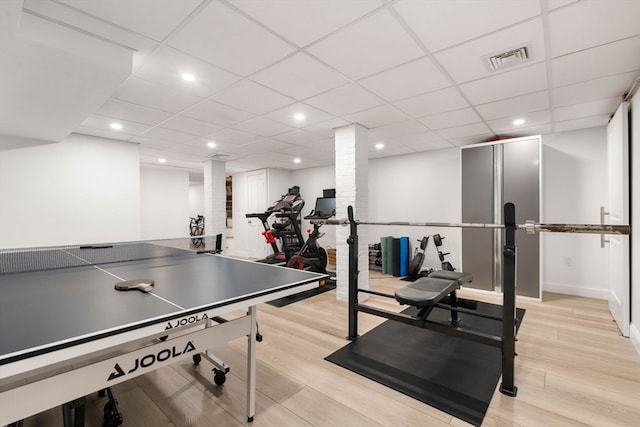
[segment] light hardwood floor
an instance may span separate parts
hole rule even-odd
[[[346,303],[335,300],[335,291],[331,291],[280,309],[261,304],[258,309],[260,330],[264,337],[257,350],[257,408],[254,423],[247,423],[245,417],[245,386],[246,346],[244,340],[238,340],[215,350],[216,354],[232,366],[223,387],[213,385],[210,363],[203,361],[198,367],[183,361],[119,385],[114,390],[125,418],[125,426],[343,426],[466,426],[465,422],[326,361],[323,358],[345,345],[347,318]],[[629,340],[621,337],[607,309],[607,301],[546,293],[542,302],[519,301],[518,306],[528,310],[518,336],[516,366],[517,398],[509,398],[496,391],[482,426],[640,426],[640,357]],[[25,426],[49,426],[62,425],[60,408],[56,408],[25,420]],[[88,399],[86,426],[101,426],[103,399],[93,395]],[[371,272],[370,289],[390,292],[402,285],[397,279]],[[402,309],[394,300],[371,296],[367,303],[397,311]],[[360,313],[360,333],[364,333],[384,320]],[[460,295],[499,304],[496,297],[463,290]]]

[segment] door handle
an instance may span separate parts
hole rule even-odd
[[[610,214],[610,212],[605,212],[605,207],[601,206],[600,209],[600,223],[601,225],[605,225],[605,216],[611,215]],[[607,240],[604,234],[601,234],[600,237],[601,244],[601,248],[605,248],[605,244],[609,242],[608,238]]]

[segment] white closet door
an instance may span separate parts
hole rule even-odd
[[[629,173],[628,142],[628,110],[627,103],[623,102],[618,109],[607,127],[608,169],[609,206],[604,209],[608,212],[608,220],[609,224],[622,225],[629,224]],[[609,268],[609,309],[623,336],[629,337],[630,323],[629,236],[610,235],[606,237],[608,244],[605,249],[608,253],[610,263]]]

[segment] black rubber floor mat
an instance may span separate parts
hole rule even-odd
[[[476,426],[480,426],[501,375],[501,349],[389,320],[388,320],[382,324],[325,358],[331,362],[385,385]],[[501,336],[501,322],[460,313],[460,327]],[[502,306],[479,302],[477,310],[486,313],[501,316]],[[429,316],[430,321],[448,322],[450,311],[436,308]],[[518,326],[522,321],[525,310],[517,309]],[[412,307],[402,312],[416,314],[417,310]]]

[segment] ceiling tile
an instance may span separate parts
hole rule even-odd
[[[547,0],[548,4],[547,8],[551,11],[552,10],[562,7],[580,0]]]
[[[142,135],[146,138],[158,139],[175,143],[184,143],[188,141],[192,140],[196,137],[195,135],[162,128],[156,127],[148,130]]]
[[[415,150],[407,146],[399,145],[398,146],[386,147],[382,150],[376,150],[375,153],[379,156],[386,157],[390,157],[403,155],[412,154],[416,152]]]
[[[185,157],[192,157],[197,160],[199,157],[201,162],[203,157],[207,157],[213,154],[214,152],[212,149],[206,146],[200,146],[188,144],[177,144],[172,147],[170,151],[177,153],[181,153],[185,155]]]
[[[579,129],[594,127],[601,127],[606,126],[609,121],[610,116],[608,114],[598,116],[582,118],[565,121],[559,121],[554,123],[554,132],[562,132]]]
[[[114,99],[108,99],[96,112],[96,114],[149,125],[154,125],[172,116],[171,114],[163,111],[157,110],[131,103]]]
[[[633,82],[637,76],[637,72],[629,72],[605,77],[575,84],[560,87],[553,89],[553,101],[555,107],[570,105],[604,98],[613,95],[618,96],[622,96],[630,89]]]
[[[332,164],[335,159],[335,138],[323,138],[323,139],[309,143],[302,144],[302,146],[307,148],[312,155],[312,158],[314,158],[317,152],[319,158],[320,156],[323,160],[329,158]]]
[[[171,40],[169,44],[173,47],[231,72],[244,76],[248,75],[292,53],[295,48],[223,3],[219,2],[211,2],[184,28],[179,31]]]
[[[613,114],[622,101],[622,97],[614,97],[578,104],[553,109],[554,115],[554,120],[559,121],[563,121],[586,117],[598,116],[608,114]]]
[[[244,146],[246,148],[252,153],[272,152],[276,150],[280,150],[285,149],[292,146],[291,144],[271,138],[263,138],[249,143]]]
[[[514,69],[545,60],[545,49],[542,22],[541,18],[536,18],[449,49],[445,50],[434,55],[435,59],[443,66],[456,83],[462,83],[493,75],[495,72],[491,70],[487,60],[488,57],[523,47],[527,47],[529,59],[521,64],[513,66]]]
[[[471,137],[477,135],[485,135],[492,132],[484,123],[476,123],[474,124],[464,125],[446,129],[438,130],[436,133],[445,139],[457,138],[466,137]]]
[[[163,151],[167,151],[176,145],[176,143],[167,140],[152,138],[144,136],[136,136],[129,141],[136,142],[142,144],[141,148],[148,149],[153,149]]]
[[[497,134],[513,130],[519,130],[525,127],[529,128],[535,126],[549,124],[551,120],[551,112],[548,110],[541,110],[543,111],[532,112],[527,114],[515,115],[510,117],[491,120],[488,123],[489,127]],[[513,122],[515,118],[525,119],[525,123],[522,125],[514,125]]]
[[[196,144],[191,143],[187,144],[179,144],[174,147],[174,149],[187,154],[203,157],[207,157],[214,154],[216,152],[214,149],[210,148],[204,143],[200,142],[202,143]]]
[[[340,28],[363,15],[381,6],[379,0],[313,0],[302,1],[274,0],[267,2],[260,0],[229,0],[232,4],[284,37],[299,46],[304,46]]]
[[[627,39],[586,50],[553,59],[551,63],[553,87],[556,87],[579,82],[640,69],[640,36]]]
[[[370,130],[370,138],[381,138],[379,139],[399,137],[403,135],[422,134],[429,131],[424,125],[414,120],[408,120],[408,121],[396,123],[376,128]]]
[[[182,145],[191,145],[200,148],[206,146],[209,151],[214,155],[220,156],[223,155],[227,155],[234,158],[251,153],[251,150],[247,148],[245,144],[235,142],[225,141],[217,139],[215,140],[216,146],[212,149],[208,149],[208,143],[214,140],[212,138],[197,138],[187,142]],[[260,138],[252,136],[254,138],[251,142]]]
[[[261,138],[254,134],[234,129],[229,128],[219,131],[215,132],[208,136],[213,140],[218,143],[219,142],[231,144],[245,144],[256,140]]]
[[[172,48],[165,46],[152,56],[145,59],[141,66],[135,71],[134,75],[143,79],[202,97],[207,97],[239,80],[240,77]],[[185,81],[181,77],[185,72],[194,75],[196,81]]]
[[[254,117],[253,114],[233,108],[214,102],[206,100],[190,108],[183,113],[183,115],[216,124],[222,126],[229,126]]]
[[[255,114],[261,114],[272,111],[294,102],[292,98],[285,96],[254,82],[247,80],[243,80],[212,96],[210,100],[218,102],[225,105]]]
[[[374,128],[387,125],[392,123],[404,121],[411,119],[407,115],[390,105],[386,104],[381,106],[376,107],[356,113],[344,116],[344,119],[351,123],[358,123],[368,128]]]
[[[156,0],[116,1],[103,2],[99,1],[73,0],[59,0],[63,3],[104,20],[159,41],[163,40],[200,4],[202,0],[164,0],[160,8]],[[150,13],[154,15],[150,20]]]
[[[339,73],[323,64],[305,53],[298,53],[259,72],[252,76],[251,79],[275,90],[293,97],[299,100],[333,89],[350,81]]]
[[[549,94],[546,90],[529,94],[475,106],[475,108],[485,120],[495,119],[505,117],[511,117],[534,111],[544,110],[549,108]]]
[[[281,123],[262,117],[257,117],[237,124],[232,128],[264,136],[270,136],[286,132],[293,129],[292,128]]]
[[[445,140],[434,132],[427,131],[422,133],[406,135],[402,135],[397,137],[391,138],[384,138],[384,143],[395,144],[400,144],[410,146],[423,144],[428,143],[441,142]]]
[[[95,128],[82,126],[78,126],[74,131],[74,133],[78,134],[94,136],[109,139],[115,139],[119,141],[127,141],[131,140],[135,136],[126,134],[114,135],[115,131]]]
[[[552,127],[551,123],[544,124],[535,126],[518,128],[509,130],[504,132],[502,136],[507,136],[511,138],[522,137],[527,136],[548,134],[552,133]]]
[[[549,25],[551,56],[556,57],[640,34],[640,1],[634,0],[630,1],[583,1],[575,3],[570,6],[549,13]]]
[[[101,115],[94,114],[87,117],[81,124],[82,127],[98,129],[108,132],[110,138],[117,139],[122,139],[122,135],[137,135],[149,129],[149,126],[120,119],[115,119],[110,117],[106,117]],[[112,130],[110,124],[116,122],[122,126],[122,130]]]
[[[431,52],[437,51],[514,24],[540,14],[540,2],[536,0],[507,1],[501,0],[459,0],[455,1],[447,0],[401,0],[393,6]]]
[[[186,117],[182,116],[176,116],[162,123],[160,127],[189,134],[201,136],[206,136],[221,129],[221,127],[210,123]]]
[[[304,129],[317,134],[327,137],[334,138],[335,136],[335,129],[345,126],[350,124],[346,120],[339,118],[334,118],[327,121],[303,127]]]
[[[299,128],[326,121],[332,117],[331,115],[308,105],[303,103],[296,103],[264,115],[266,117],[292,127]],[[299,121],[293,117],[297,114],[304,114],[305,118]]]
[[[434,64],[430,58],[422,58],[416,60],[358,81],[363,86],[387,101],[391,102],[440,89],[447,87],[451,85],[449,80]]]
[[[359,86],[355,84],[347,84],[331,91],[306,100],[305,102],[331,114],[338,116],[364,110],[370,108],[381,105],[384,103],[381,99],[363,89]]]
[[[472,104],[482,104],[503,99],[540,91],[547,88],[546,66],[543,62],[490,77],[460,85],[461,88]]]
[[[412,117],[417,118],[463,108],[468,107],[468,103],[454,87],[441,90],[421,95],[395,102],[394,105]]]
[[[292,144],[298,145],[310,143],[318,141],[325,138],[324,137],[301,129],[297,129],[292,131],[291,131],[275,136],[274,139]]]
[[[476,135],[457,138],[449,138],[448,142],[454,146],[462,146],[491,141],[495,140],[495,134],[491,133],[484,134],[480,134]]]
[[[445,140],[438,140],[436,141],[425,142],[414,144],[408,145],[408,147],[417,152],[422,152],[450,148],[452,147],[452,144]]]
[[[308,48],[310,53],[354,79],[358,79],[398,65],[424,55],[424,53],[393,16],[385,9],[355,23]]]
[[[156,109],[173,113],[177,113],[194,104],[203,100],[201,98],[167,87],[135,77],[131,77],[113,94],[112,98]]]
[[[426,125],[429,129],[435,130],[479,122],[482,120],[473,109],[468,108],[457,110],[421,118],[419,121]]]
[[[51,21],[62,23],[69,27],[76,28],[113,42],[122,46],[126,46],[140,53],[146,53],[151,52],[159,43],[139,33],[134,32],[121,26],[111,23],[101,18],[89,15],[83,11],[69,6],[65,4],[51,1],[31,0],[27,0],[23,2],[19,2],[18,8],[23,6],[25,10],[33,11],[36,14]],[[17,16],[17,21],[21,17]]]

